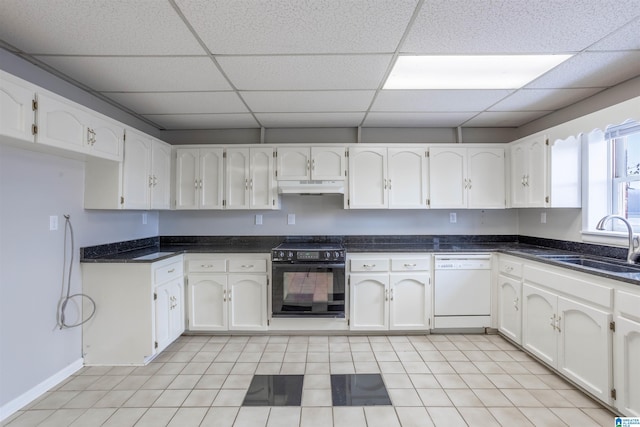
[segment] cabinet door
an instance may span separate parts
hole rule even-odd
[[[152,142],[151,138],[134,132],[127,132],[125,147],[123,167],[123,183],[124,209],[150,209],[150,190],[152,181],[151,172],[151,148]]]
[[[526,186],[526,182],[528,170],[528,154],[527,145],[522,142],[511,147],[510,155],[511,163],[511,203],[512,207],[526,207],[528,202],[528,191]]]
[[[160,141],[152,140],[151,181],[151,209],[170,209],[170,189],[171,161],[171,146]]]
[[[184,296],[184,287],[183,278],[181,277],[171,282],[168,286],[170,290],[170,304],[171,302],[170,311],[170,330],[169,335],[172,342],[180,336],[185,330]]]
[[[213,148],[209,149],[200,149],[200,164],[199,169],[200,173],[199,196],[199,207],[202,209],[222,209],[223,207],[224,157],[223,148]]]
[[[378,148],[355,147],[349,149],[349,208],[386,208],[388,205],[386,148]]]
[[[640,322],[617,316],[616,320],[615,344],[614,351],[616,359],[615,367],[617,398],[615,405],[624,415],[632,417],[640,417],[640,379]]]
[[[90,154],[102,158],[118,161],[122,161],[123,155],[123,145],[124,127],[115,123],[110,120],[95,116],[91,116],[89,124],[91,136],[89,142]]]
[[[557,296],[547,291],[525,284],[522,289],[523,295],[523,303],[522,336],[523,346],[544,362],[555,368],[557,360],[557,334],[556,330]]]
[[[468,177],[468,208],[504,208],[506,205],[505,188],[504,159],[504,149],[500,148],[469,148],[467,153],[468,163],[467,175]]]
[[[42,94],[38,94],[38,133],[36,139],[38,143],[69,150],[77,152],[83,152],[87,150],[87,144],[88,138],[87,129],[88,117],[87,113],[72,105],[47,95]]]
[[[229,330],[266,330],[267,324],[267,275],[239,275],[231,274],[229,277],[229,291],[228,295],[229,313]]]
[[[346,165],[345,160],[345,147],[311,147],[311,178],[315,180],[344,180],[345,178]]]
[[[249,180],[250,204],[250,209],[271,209],[275,206],[274,199],[274,174],[273,148],[251,148],[250,153],[250,176]]]
[[[498,290],[498,329],[506,336],[518,344],[522,344],[522,321],[521,300],[522,286],[521,282],[503,275],[499,275]]]
[[[176,209],[197,209],[199,206],[198,202],[199,188],[200,183],[199,178],[199,149],[176,149]]]
[[[277,152],[277,178],[280,180],[306,180],[310,179],[311,160],[309,147],[278,147]]]
[[[528,206],[535,207],[544,207],[548,205],[546,197],[547,193],[547,159],[546,138],[541,135],[529,143],[528,152],[528,158],[529,162],[527,179],[528,201]]]
[[[26,81],[24,86],[9,80],[5,74],[0,71],[0,112],[0,135],[6,136],[27,142],[34,142],[34,136],[32,133],[32,126],[34,123],[34,112],[32,108],[32,102],[35,97],[35,90],[29,87]]]
[[[418,209],[427,207],[427,175],[425,150],[421,149],[416,149],[388,148],[388,172],[389,208],[409,208]]]
[[[389,316],[388,312],[389,302],[389,274],[350,274],[350,330],[388,330],[389,322]]]
[[[389,329],[394,330],[425,330],[429,328],[430,310],[429,273],[396,273],[390,275],[389,318]]]
[[[189,275],[187,289],[189,326],[189,330],[212,331],[228,329],[227,294],[227,274],[204,274],[202,275]]]
[[[248,209],[249,205],[249,148],[231,148],[226,150],[226,174],[225,187],[226,209]]]
[[[430,149],[430,164],[429,168],[430,174],[429,180],[430,184],[430,196],[432,208],[465,208],[467,205],[467,187],[468,185],[466,176],[467,164],[466,148],[450,148],[434,147]]]
[[[159,352],[166,348],[172,340],[171,333],[172,326],[171,321],[172,302],[171,283],[156,287],[154,296],[155,302],[155,340],[156,352]]]
[[[558,297],[558,322],[559,336],[557,369],[562,373],[604,402],[610,403],[610,393],[612,382],[612,336],[609,326],[611,319],[611,314],[599,310],[566,298]]]

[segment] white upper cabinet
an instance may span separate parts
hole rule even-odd
[[[176,209],[223,209],[224,152],[223,148],[205,148],[201,149],[176,149]]]
[[[431,147],[430,152],[430,196],[432,208],[474,208],[478,209],[491,208],[504,208],[506,205],[504,177],[504,168],[505,161],[503,148],[483,147],[479,148],[445,147]]]
[[[124,125],[102,116],[94,115],[90,115],[87,130],[87,138],[86,143],[87,153],[98,157],[117,161],[121,161],[123,156],[123,151]]]
[[[33,103],[35,99],[36,88],[23,80],[14,77],[9,74],[0,71],[0,136],[26,142],[34,142],[34,135],[32,132],[32,127],[35,123],[35,114],[33,108]]]
[[[537,134],[515,142],[511,144],[511,207],[581,207],[581,142],[579,138],[571,137],[564,140],[550,141],[546,135]]]
[[[151,192],[150,209],[170,209],[171,205],[171,187],[170,183],[171,177],[171,156],[172,150],[170,145],[154,139],[152,142],[150,184]]]
[[[285,146],[277,148],[277,180],[344,180],[346,168],[344,147],[319,147],[297,146]]]
[[[230,209],[276,209],[276,195],[274,161],[274,148],[253,147],[251,148],[227,148],[226,153],[225,208]]]
[[[123,195],[124,199],[123,206],[124,209],[149,209],[151,201],[150,185],[152,185],[151,168],[151,160],[152,140],[149,136],[128,130],[125,145],[124,159],[123,166]]]
[[[56,96],[42,93],[38,93],[37,100],[37,124],[38,128],[36,138],[36,142],[46,145],[76,152],[83,152],[90,143],[91,135],[88,131],[89,116],[85,110],[75,106],[72,102]]]
[[[405,208],[418,209],[427,207],[427,172],[426,151],[421,148],[405,148],[351,147],[349,151],[349,185],[348,206],[353,209],[360,208]]]

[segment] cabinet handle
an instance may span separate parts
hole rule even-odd
[[[196,179],[195,182],[195,189],[198,189],[198,179]]]
[[[387,184],[387,179],[384,179],[384,188],[386,191],[388,187]]]
[[[150,174],[149,177],[148,183],[149,187],[152,187],[153,185],[153,178]]]
[[[556,328],[559,333],[561,332],[560,324],[561,320],[561,316],[558,316],[556,320]]]
[[[231,302],[232,298],[231,299],[232,295],[232,292],[233,291],[229,290],[227,296],[228,301]]]
[[[372,268],[376,266],[375,264],[363,264],[363,268]]]
[[[88,145],[92,145],[91,140],[92,142],[91,135],[91,129],[87,127],[87,132],[86,141]]]
[[[313,159],[312,162],[312,170],[316,171],[315,170],[315,159]]]
[[[516,297],[514,300],[514,308],[517,312],[519,309],[518,305],[519,301],[519,298]]]
[[[153,176],[153,186],[155,187],[157,186],[157,182],[158,182],[157,178],[154,174]]]
[[[207,265],[203,264],[202,263],[201,268],[213,268],[213,265],[209,264]]]
[[[550,324],[554,330],[555,328],[556,330],[556,324],[555,320],[556,316],[554,313],[553,315],[550,319]]]
[[[513,271],[513,267],[511,266],[507,266],[505,269],[506,272],[510,272]]]
[[[404,266],[406,268],[414,268],[418,265],[415,263],[411,264],[407,263],[405,263]]]
[[[389,293],[388,289],[385,289],[385,301],[389,301]]]
[[[529,176],[527,173],[525,176],[525,186],[528,187],[529,187]]]
[[[391,180],[390,178],[388,181],[388,189],[390,190],[392,189]]]
[[[471,189],[472,187],[472,183],[471,179],[468,179],[468,189]]]
[[[223,302],[226,302],[226,292],[228,291],[224,290],[223,291]]]
[[[245,179],[245,190],[248,190],[249,188],[248,179]]]
[[[204,188],[203,187],[203,184],[202,179],[200,179],[198,184],[200,189]]]
[[[250,179],[249,187],[252,191],[253,189],[253,179]]]
[[[310,160],[307,160],[307,171],[310,170]]]
[[[173,268],[167,271],[169,273],[173,273],[175,270],[175,268]]]
[[[393,287],[390,292],[390,300],[392,301],[394,300],[393,289]]]
[[[253,265],[241,265],[241,268],[252,268],[255,266]]]

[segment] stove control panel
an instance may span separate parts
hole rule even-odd
[[[285,250],[287,249],[279,250],[277,249],[272,251],[272,261],[281,262],[344,262],[345,258],[345,250]]]

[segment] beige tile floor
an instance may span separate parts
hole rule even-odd
[[[86,367],[4,422],[9,426],[125,426],[304,427],[483,426],[614,426],[613,414],[497,335],[417,335],[411,336],[182,336],[151,363],[143,367]],[[330,373],[381,373],[394,406],[331,407]],[[241,407],[253,374],[305,374],[301,407]]]

